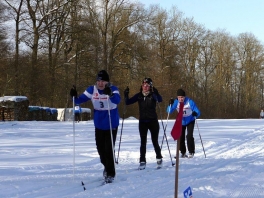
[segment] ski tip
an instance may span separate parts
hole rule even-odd
[[[83,180],[81,183],[83,187],[84,185]]]
[[[87,188],[83,187],[83,190],[86,191],[86,189]]]

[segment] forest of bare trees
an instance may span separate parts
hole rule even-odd
[[[139,90],[141,82],[144,77],[151,77],[155,86],[163,97],[163,102],[159,104],[158,113],[161,118],[166,118],[166,107],[170,98],[176,96],[176,90],[181,87],[185,90],[188,96],[195,100],[202,113],[201,118],[257,118],[261,109],[264,105],[264,45],[249,31],[234,37],[225,30],[212,31],[200,24],[196,23],[194,18],[188,18],[176,7],[166,10],[156,5],[146,7],[139,3],[134,3],[127,0],[2,0],[0,6],[0,95],[20,95],[27,96],[31,105],[61,108],[72,105],[69,92],[74,83],[80,95],[89,85],[94,84],[99,70],[104,69],[108,71],[111,82],[119,87],[122,98],[124,89],[129,85],[131,95]],[[127,106],[126,116],[138,116],[137,105]],[[125,109],[123,99],[119,106],[120,116]],[[91,107],[91,103],[87,103],[82,107]]]

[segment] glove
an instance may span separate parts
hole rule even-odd
[[[154,87],[152,89],[154,93],[154,94],[159,95],[159,94],[158,90]]]
[[[124,91],[124,97],[127,98],[128,98],[129,92],[129,87],[127,87]]]
[[[158,90],[154,87],[152,87],[152,96],[154,100],[158,101],[158,94],[159,96]]]
[[[77,97],[77,92],[76,87],[74,84],[70,91],[70,96],[73,97]]]
[[[106,85],[103,91],[104,94],[110,96],[110,98],[113,94],[113,93],[109,85]]]
[[[192,112],[192,116],[197,117],[198,113],[194,111]]]
[[[169,105],[172,105],[174,103],[174,99],[172,97],[169,101]]]

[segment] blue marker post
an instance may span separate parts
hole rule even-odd
[[[190,186],[183,192],[184,198],[193,198],[192,193],[191,187]]]

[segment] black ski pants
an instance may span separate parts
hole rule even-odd
[[[79,122],[80,120],[80,113],[75,113],[75,121]]]
[[[180,139],[180,150],[182,154],[185,154],[186,153],[185,138],[185,133],[187,127],[187,133],[186,137],[187,141],[187,145],[189,153],[195,153],[195,144],[193,134],[195,122],[195,120],[191,122],[188,125],[184,126],[182,126],[182,133]]]
[[[152,144],[153,144],[156,155],[156,159],[160,159],[162,158],[161,151],[158,141],[159,131],[159,125],[158,120],[152,120],[154,121],[146,122],[139,122],[139,131],[141,140],[140,151],[140,162],[146,162],[146,152],[147,136],[148,130],[150,131],[151,135]]]
[[[111,137],[110,130],[103,130],[95,128],[95,138],[98,154],[99,154],[101,163],[103,164],[107,173],[107,176],[110,176],[115,177],[115,167],[114,163],[115,163],[113,156],[113,151],[111,141]],[[113,146],[114,148],[117,132],[117,128],[112,130]]]

